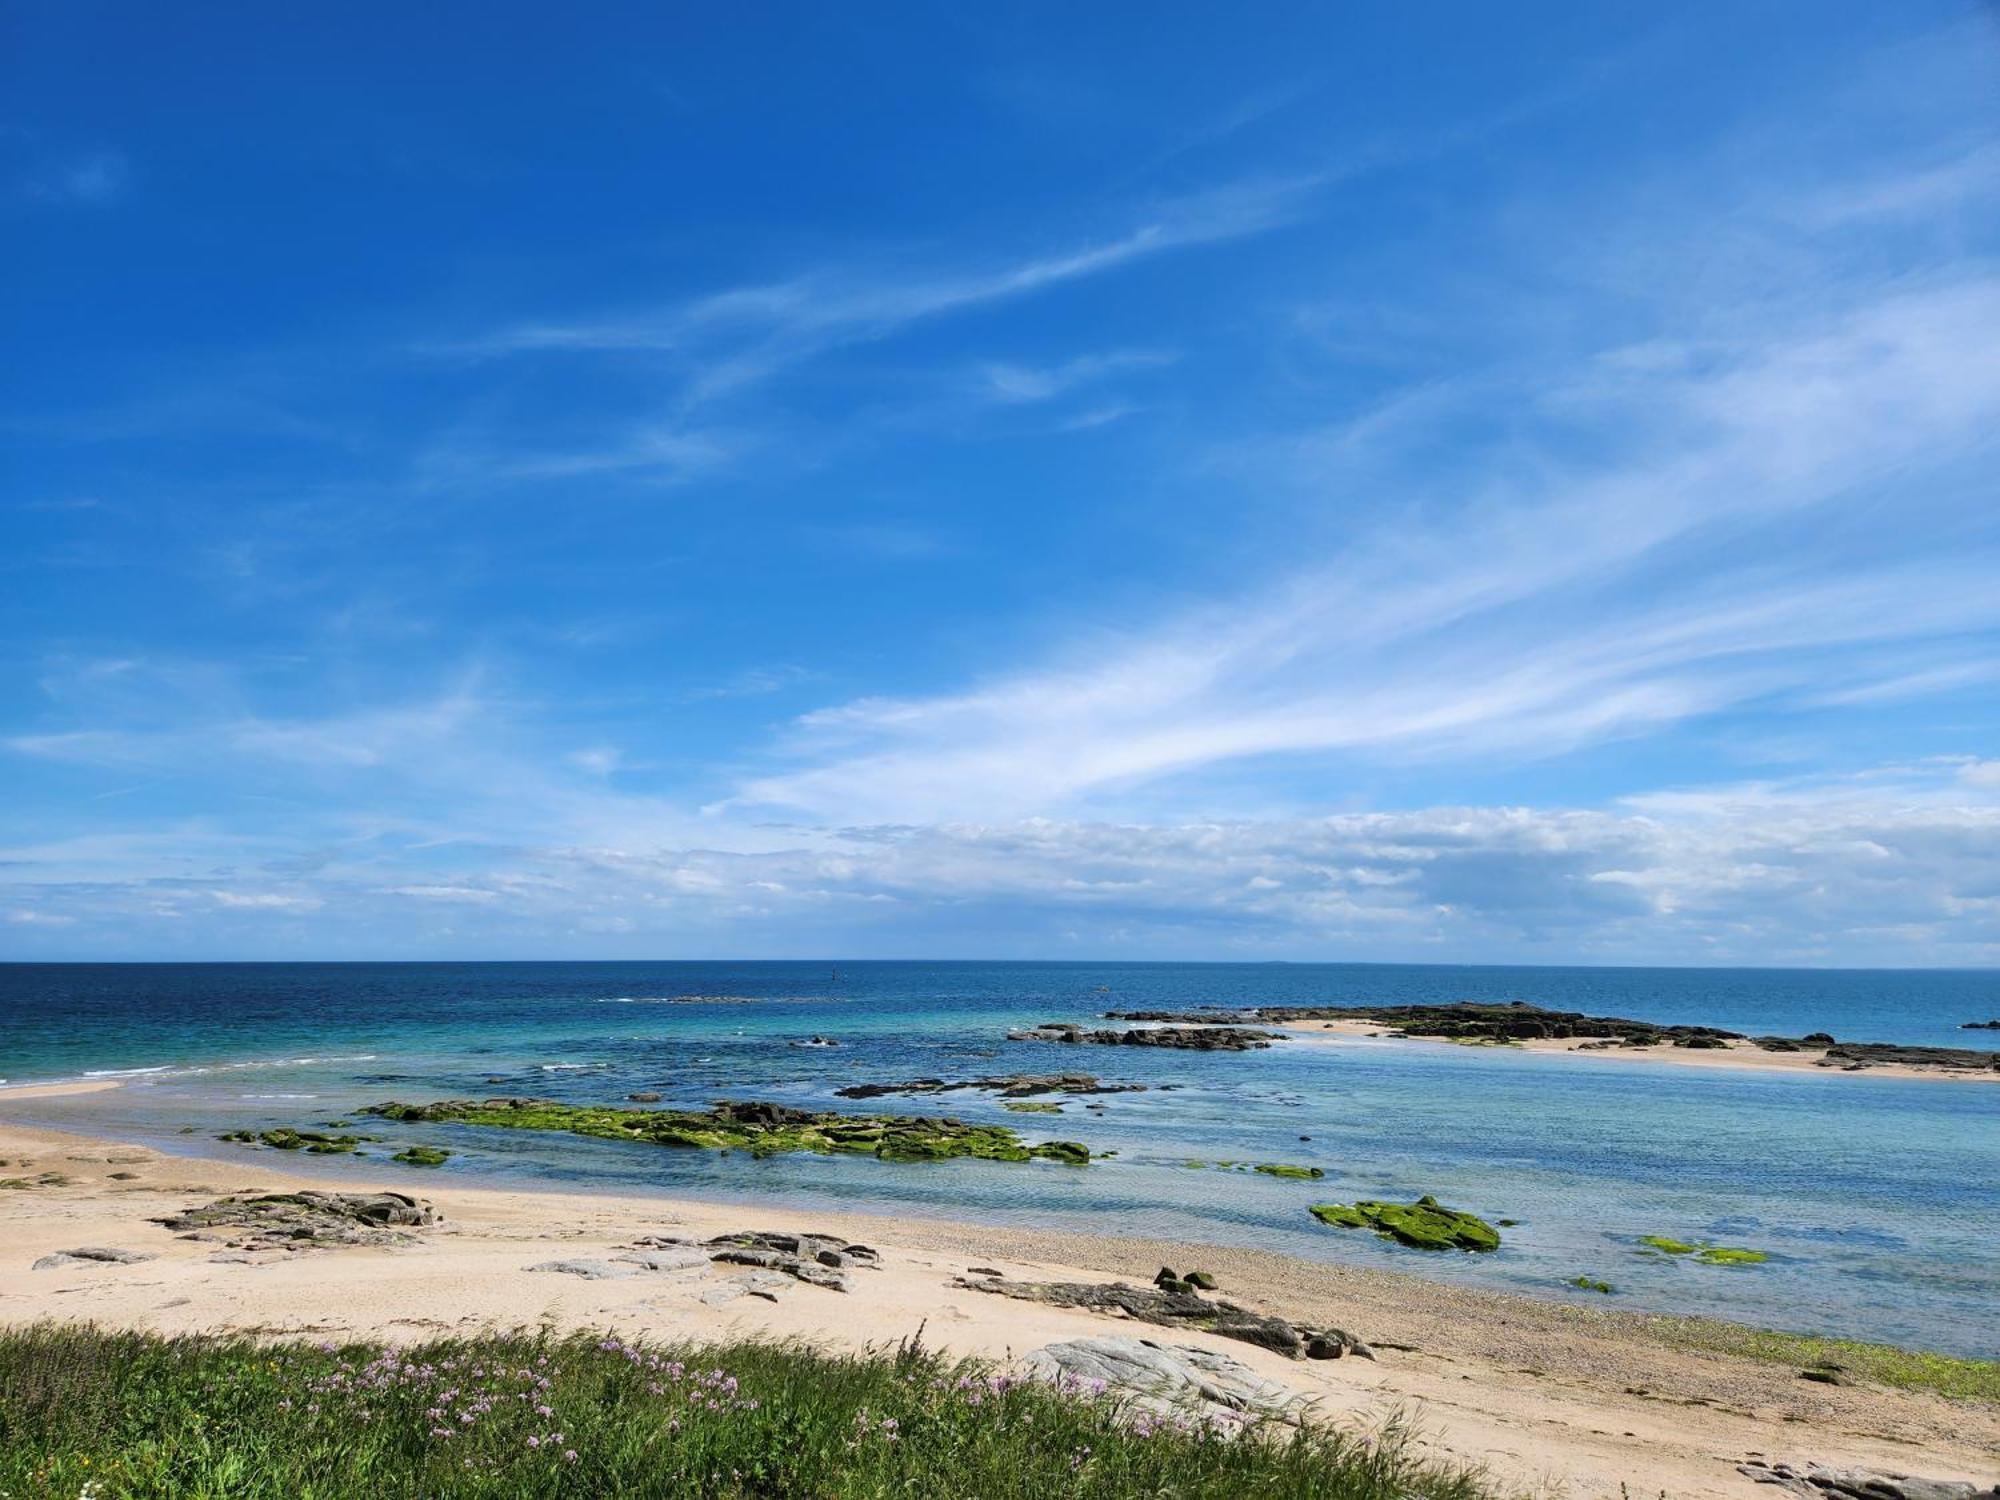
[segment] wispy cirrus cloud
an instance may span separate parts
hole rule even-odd
[[[1333,561],[1261,583],[1252,595],[1113,635],[1047,666],[938,698],[860,701],[806,716],[791,748],[807,766],[749,780],[741,798],[836,817],[951,819],[974,807],[1034,814],[1071,806],[1078,797],[1243,758],[1352,750],[1427,756],[1541,755],[1818,685],[1854,647],[1919,642],[1950,671],[1983,659],[1989,643],[1967,635],[2000,627],[2000,598],[1981,584],[2000,560],[1991,534],[1897,556],[1872,544],[1805,559],[1788,535],[1806,513],[1881,505],[1881,489],[1991,453],[2000,423],[2000,354],[1982,332],[2000,318],[2000,280],[1975,276],[1862,301],[1825,326],[1699,351],[1649,348],[1642,359],[1597,360],[1567,380],[1512,393],[1521,424],[1561,423],[1569,451],[1580,418],[1620,437],[1608,460],[1582,462],[1520,443],[1477,491],[1430,525],[1399,521],[1345,546]]]

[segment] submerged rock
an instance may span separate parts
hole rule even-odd
[[[1244,1051],[1266,1048],[1272,1041],[1289,1040],[1287,1033],[1227,1025],[1163,1026],[1119,1030],[1088,1029],[1074,1023],[1057,1022],[1007,1034],[1010,1041],[1037,1041],[1073,1044],[1144,1046],[1190,1050]]]
[[[454,1154],[448,1149],[419,1145],[413,1145],[396,1154],[390,1159],[407,1165],[433,1167],[441,1165]]]
[[[1107,1337],[1064,1341],[1033,1350],[1020,1361],[1024,1374],[1053,1383],[1097,1384],[1131,1394],[1140,1407],[1165,1414],[1183,1414],[1212,1422],[1269,1419],[1298,1424],[1310,1401],[1304,1394],[1261,1376],[1231,1356],[1193,1346],[1164,1344],[1139,1338]]]
[[[789,1152],[867,1154],[891,1161],[927,1161],[965,1157],[1002,1161],[1047,1160],[1069,1165],[1088,1165],[1092,1153],[1081,1143],[1060,1140],[1027,1145],[1007,1126],[973,1124],[947,1117],[860,1115],[798,1109],[773,1103],[720,1101],[709,1111],[631,1109],[569,1105],[542,1099],[445,1100],[423,1105],[389,1102],[363,1112],[401,1121],[448,1121],[507,1128],[558,1131],[593,1137],[716,1150],[741,1149],[758,1156]]]
[[[1052,1074],[1014,1074],[959,1080],[927,1078],[898,1083],[864,1083],[835,1090],[837,1097],[863,1099],[896,1094],[930,1094],[966,1090],[995,1092],[1003,1099],[1016,1099],[1051,1093],[1087,1095],[1145,1091],[1148,1086],[1140,1083],[1104,1083],[1092,1074],[1067,1072]]]
[[[1124,1284],[1027,1282],[985,1276],[955,1278],[955,1286],[1060,1307],[1108,1312],[1155,1325],[1195,1329],[1271,1349],[1292,1358],[1329,1359],[1352,1355],[1373,1359],[1373,1350],[1343,1330],[1302,1327],[1225,1301],[1207,1301],[1175,1277],[1176,1289],[1140,1288]]]
[[[1323,1223],[1342,1228],[1369,1228],[1408,1247],[1426,1250],[1462,1250],[1480,1252],[1496,1250],[1502,1241],[1498,1230],[1473,1214],[1444,1207],[1433,1196],[1425,1195],[1412,1205],[1366,1200],[1351,1205],[1325,1204],[1311,1206],[1309,1212]]]

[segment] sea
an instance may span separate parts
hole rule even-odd
[[[255,1153],[260,1163],[344,1181],[596,1191],[816,1208],[1235,1245],[1573,1301],[2000,1358],[2000,1085],[1824,1072],[1737,1071],[1373,1039],[1299,1039],[1240,1054],[1008,1041],[1009,1029],[1122,1009],[1504,1001],[1762,1033],[1958,1046],[2000,1046],[2000,1034],[1959,1028],[2000,1014],[2000,972],[1481,967],[1434,965],[744,961],[0,965],[0,1078],[12,1084],[109,1077],[120,1089],[61,1098],[0,1100],[5,1120],[108,1133],[183,1155],[227,1154],[219,1132],[350,1119],[368,1103],[507,1094],[616,1105],[637,1091],[696,1108],[722,1098],[861,1112],[942,1113],[1113,1154],[1088,1166],[712,1153],[463,1125],[366,1123],[385,1140],[363,1159]],[[1428,1195],[1508,1225],[1494,1254],[1426,1253],[1313,1220],[1309,1204]],[[1068,1070],[1148,1089],[1066,1101],[1061,1115],[1012,1113],[981,1092],[849,1102],[834,1091],[854,1083]],[[1646,1235],[1762,1250],[1763,1264],[1717,1267],[1645,1252]],[[1319,1166],[1323,1180],[1299,1182],[1189,1161]],[[387,1155],[418,1140],[455,1152],[442,1168],[402,1167]],[[1612,1284],[1611,1295],[1572,1286],[1579,1275]]]

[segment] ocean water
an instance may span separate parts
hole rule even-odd
[[[118,1076],[118,1091],[4,1104],[7,1119],[116,1132],[172,1151],[216,1153],[215,1131],[342,1119],[366,1103],[513,1092],[612,1104],[641,1089],[691,1107],[726,1097],[817,1107],[951,1114],[1119,1153],[1084,1170],[1041,1163],[887,1164],[870,1158],[748,1157],[439,1124],[368,1126],[391,1140],[372,1159],[259,1157],[330,1177],[575,1188],[846,1208],[1246,1245],[1575,1300],[2000,1357],[2000,1086],[1823,1073],[1738,1072],[1359,1039],[1294,1041],[1239,1055],[1007,1042],[1010,1027],[1128,1008],[1506,1000],[1751,1031],[1968,1046],[1997,1042],[1958,1023],[2000,1015],[2000,974],[1988,972],[1562,969],[1347,965],[621,962],[484,964],[0,965],[0,1080]],[[1493,1255],[1427,1255],[1311,1220],[1308,1203],[1430,1194],[1493,1219],[1518,1219]],[[832,1091],[855,1082],[1067,1069],[1152,1086],[1048,1115],[1014,1114],[980,1093],[843,1102]],[[1756,1247],[1772,1257],[1759,1267],[1704,1267],[1639,1253],[1646,1234]],[[1183,1166],[1189,1158],[1320,1165],[1327,1178],[1308,1184]],[[444,1169],[401,1168],[385,1154],[418,1139],[459,1152]],[[1580,1274],[1618,1286],[1612,1299],[1566,1286]],[[839,1047],[800,1046],[816,1033]]]

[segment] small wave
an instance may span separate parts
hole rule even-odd
[[[705,995],[684,994],[666,996],[600,997],[593,1003],[640,1004],[740,1004],[759,1003],[761,997],[730,995]]]
[[[319,1098],[318,1094],[308,1093],[251,1093],[238,1095],[243,1100],[311,1100]]]
[[[538,1065],[538,1070],[548,1072],[599,1069],[611,1066],[603,1062],[592,1062],[590,1063],[552,1063]]]
[[[167,1073],[175,1071],[170,1064],[149,1067],[125,1069],[88,1070],[82,1075],[87,1078],[104,1078],[135,1077]]]

